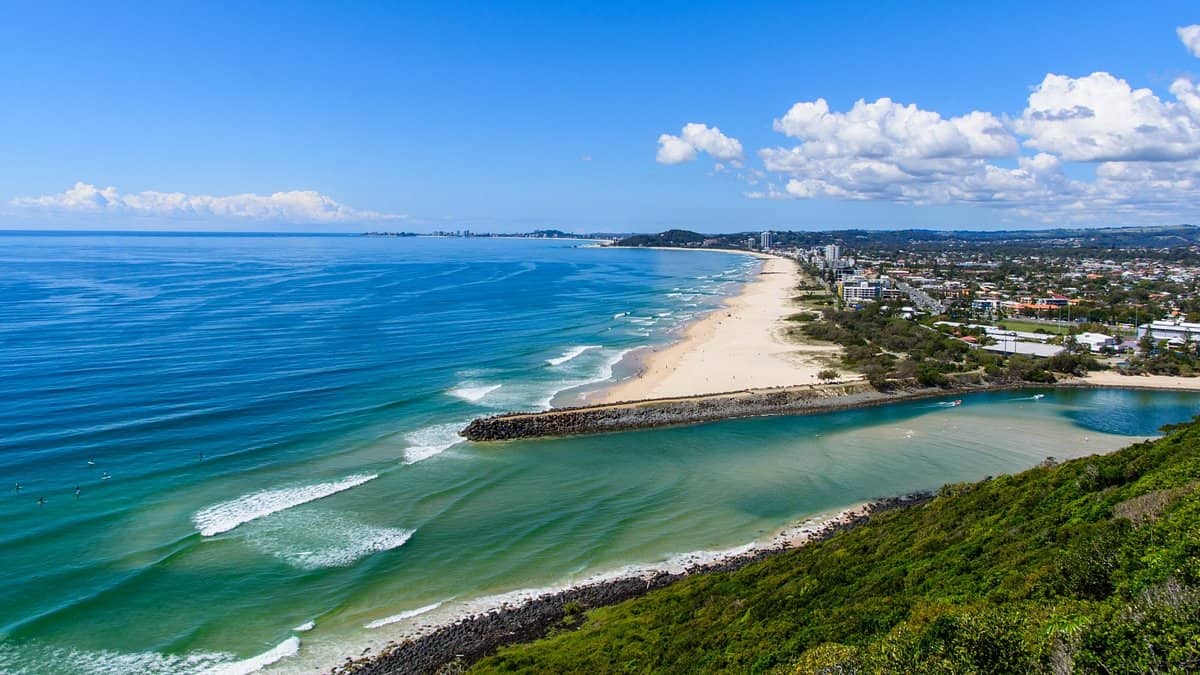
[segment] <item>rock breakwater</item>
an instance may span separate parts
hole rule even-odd
[[[536,413],[510,413],[472,420],[459,434],[472,441],[494,441],[600,433],[705,422],[724,419],[779,414],[800,414],[868,404],[898,397],[894,394],[880,393],[863,380],[843,383],[752,390],[685,397],[626,402],[593,406],[554,409]]]

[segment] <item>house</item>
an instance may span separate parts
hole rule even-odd
[[[1116,338],[1102,333],[1088,332],[1084,332],[1075,336],[1075,339],[1078,344],[1085,345],[1093,352],[1098,352],[1102,351],[1106,348],[1116,348],[1118,342]]]
[[[992,336],[997,342],[981,347],[987,351],[997,352],[1008,355],[1017,354],[1046,358],[1054,356],[1064,351],[1066,347],[1041,343],[1019,341],[1010,336]]]

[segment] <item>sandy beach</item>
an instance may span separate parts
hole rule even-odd
[[[687,327],[677,343],[638,354],[640,368],[636,375],[588,398],[589,404],[693,395],[817,383],[817,373],[829,367],[840,350],[836,345],[803,343],[787,338],[785,318],[799,310],[792,301],[801,277],[796,262],[781,257],[758,255],[764,264],[758,275],[744,285],[740,293],[727,300],[724,307],[714,311]]]
[[[1200,391],[1200,377],[1187,377],[1156,375],[1123,375],[1115,371],[1095,371],[1079,379],[1080,382],[1090,386],[1152,389],[1193,391]]]

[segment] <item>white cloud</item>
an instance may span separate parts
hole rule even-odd
[[[1200,218],[1200,85],[1188,78],[1175,79],[1164,98],[1147,88],[1134,88],[1127,81],[1104,71],[1079,78],[1050,73],[1030,91],[1024,112],[1014,117],[976,110],[956,117],[883,98],[870,102],[860,99],[846,111],[833,111],[825,99],[798,102],[773,123],[774,130],[797,142],[789,146],[765,147],[756,152],[766,173],[751,169],[733,174],[749,185],[766,185],[743,193],[748,198],[868,200],[918,204],[980,204],[1008,209],[1037,218],[1110,219],[1117,217]],[[699,152],[707,152],[741,169],[741,144],[704,125],[690,124],[677,136],[665,134],[659,138],[659,162],[678,163],[694,160]],[[1200,24],[1176,28],[1178,37],[1191,53],[1200,57]],[[1071,178],[1088,173],[1066,170],[1079,163],[1091,168],[1094,179]],[[720,174],[726,167],[718,161],[713,171]]]
[[[809,158],[870,158],[882,160],[1002,157],[1017,154],[1017,142],[999,120],[989,113],[975,111],[961,117],[945,119],[935,112],[923,110],[914,105],[902,105],[885,97],[871,103],[859,99],[846,113],[831,112],[825,99],[796,103],[785,115],[774,122],[775,130],[802,141],[792,152]]]
[[[682,129],[680,135],[662,134],[658,139],[659,146],[655,160],[663,164],[677,164],[695,160],[698,152],[705,152],[718,160],[728,162],[738,167],[744,156],[742,144],[737,139],[724,135],[718,128],[699,123],[688,123]]]
[[[123,194],[113,187],[101,188],[78,181],[74,186],[62,192],[34,197],[17,197],[9,203],[21,208],[74,213],[106,213],[169,218],[216,219],[244,219],[283,223],[328,224],[396,220],[404,216],[352,208],[316,191],[287,191],[265,195],[249,193],[225,196],[195,195],[149,191]]]
[[[956,198],[974,201],[979,197],[965,194],[983,189],[979,184],[969,190],[967,184],[954,182],[973,175],[976,183],[987,180],[986,159],[1015,156],[1020,150],[1016,139],[993,114],[975,111],[959,117],[943,118],[939,113],[881,98],[874,102],[858,101],[846,112],[832,112],[824,99],[796,104],[773,124],[776,130],[801,142],[792,148],[768,148],[758,151],[766,170],[789,175],[783,190],[797,199],[824,198],[928,203]]]
[[[1191,54],[1200,58],[1200,23],[1186,26],[1176,28],[1177,35]]]
[[[1048,74],[1029,96],[1028,106],[1015,124],[1016,130],[1027,138],[1024,145],[1038,150],[1054,153],[1069,161],[1095,162],[1102,161],[1164,161],[1188,159],[1200,156],[1200,101],[1194,84],[1184,79],[1176,80],[1170,87],[1178,102],[1163,101],[1148,88],[1134,89],[1125,81],[1103,71],[1080,78]]]
[[[747,179],[752,169],[735,174],[749,185],[764,184],[742,194],[749,198],[865,200],[913,204],[967,204],[1009,209],[1023,216],[1047,220],[1101,220],[1200,219],[1200,85],[1188,78],[1176,78],[1165,97],[1103,71],[1079,78],[1050,73],[1030,91],[1022,114],[1011,117],[978,110],[956,117],[883,98],[870,102],[861,99],[844,111],[833,111],[825,99],[797,102],[772,127],[795,143],[757,150],[764,172]],[[682,135],[660,137],[660,162],[666,154],[677,162],[691,160],[702,147]],[[1193,54],[1200,56],[1200,26],[1179,27],[1178,36]]]
[[[678,164],[694,160],[697,156],[695,148],[679,137],[663,133],[658,139],[659,148],[656,154],[656,162],[663,164]]]
[[[738,140],[724,135],[717,127],[711,127],[698,123],[689,123],[682,128],[682,139],[698,150],[706,152],[718,160],[733,161],[742,159],[744,155],[742,145]]]

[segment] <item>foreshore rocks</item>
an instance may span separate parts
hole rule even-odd
[[[794,547],[787,544],[778,544],[707,563],[687,567],[682,573],[658,572],[642,576],[623,577],[545,594],[516,606],[499,608],[485,613],[469,616],[419,638],[392,645],[374,656],[348,660],[331,671],[331,675],[395,675],[460,672],[505,645],[536,640],[553,628],[574,628],[582,619],[581,612],[635,598],[689,576],[698,574],[731,572]],[[923,492],[874,500],[853,514],[831,520],[810,536],[805,545],[825,540],[840,532],[867,523],[873,513],[921,505],[934,498],[932,493]]]

